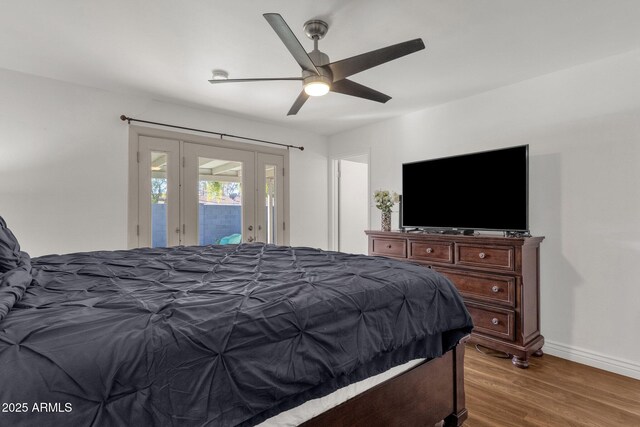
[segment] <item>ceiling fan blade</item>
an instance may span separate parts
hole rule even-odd
[[[309,97],[309,95],[303,90],[302,90],[287,114],[288,116],[297,114],[297,113],[304,104]]]
[[[385,103],[391,99],[391,97],[385,94],[347,79],[343,79],[332,83],[330,91],[366,99],[382,103]]]
[[[301,44],[282,17],[282,16],[276,13],[267,13],[263,15],[268,22],[280,38],[294,58],[303,70],[309,71],[315,74],[320,74],[319,71]]]
[[[360,72],[382,64],[401,57],[415,52],[425,48],[424,42],[420,38],[386,47],[355,56],[328,64],[333,74],[334,81],[340,80]]]
[[[295,80],[300,81],[304,79],[301,77],[287,77],[283,78],[259,78],[237,79],[213,79],[208,81],[213,84],[222,83],[250,82],[263,81],[288,81]]]

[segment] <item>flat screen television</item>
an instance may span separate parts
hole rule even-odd
[[[507,148],[402,164],[402,206],[401,225],[405,228],[418,228],[442,230],[494,230],[520,232],[528,232],[528,145]]]

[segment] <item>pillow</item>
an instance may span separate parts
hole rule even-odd
[[[4,273],[15,268],[19,265],[21,257],[20,250],[20,245],[10,229],[8,229],[6,223],[0,215],[0,274]]]

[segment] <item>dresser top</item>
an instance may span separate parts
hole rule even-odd
[[[448,234],[420,231],[398,231],[365,230],[365,233],[370,236],[386,238],[423,240],[438,241],[455,242],[473,244],[473,243],[484,244],[493,244],[525,246],[532,245],[539,245],[545,237],[543,236],[519,237],[506,237],[501,234],[480,233],[472,235],[452,234]]]

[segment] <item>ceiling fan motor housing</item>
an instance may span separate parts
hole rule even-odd
[[[309,71],[303,70],[302,74],[303,80],[303,87],[310,83],[321,82],[326,84],[330,87],[333,81],[332,74],[329,69],[324,67],[318,66],[317,68],[319,72],[319,75]]]
[[[316,49],[312,50],[314,51],[308,52],[309,57],[316,66],[321,66],[329,64],[330,62],[328,55]]]
[[[328,55],[316,49],[308,53],[309,57],[316,66],[319,73],[318,75],[310,71],[302,70],[303,83],[303,87],[310,83],[319,82],[325,83],[330,87],[333,81],[333,76],[331,70],[327,67],[323,66],[330,63]]]

